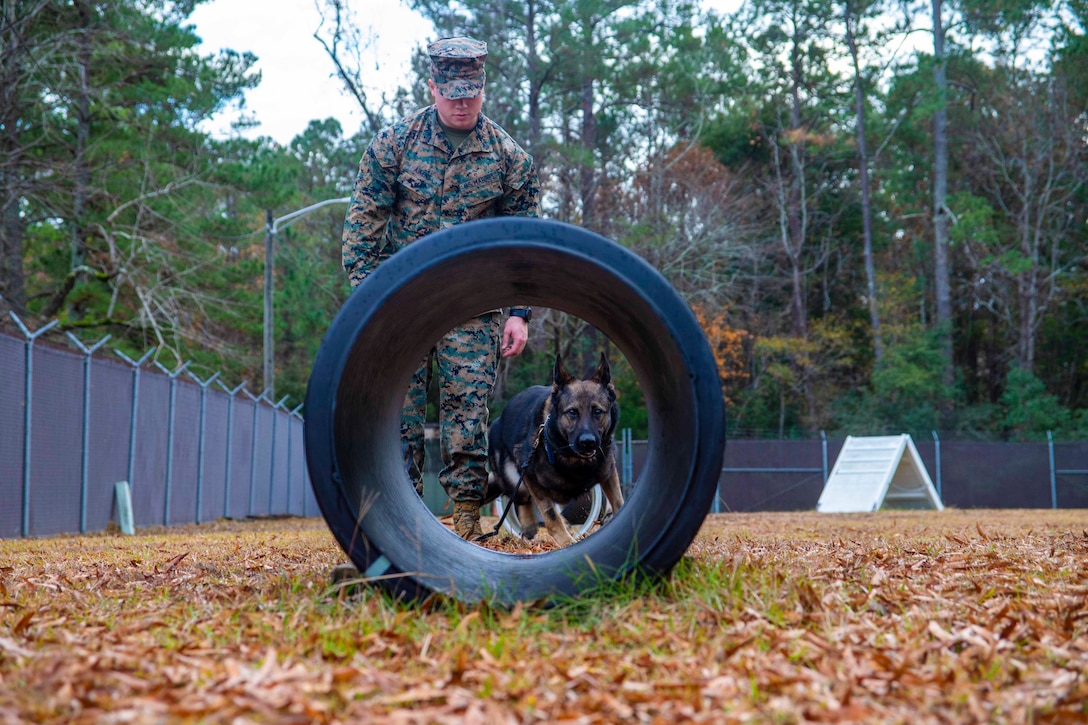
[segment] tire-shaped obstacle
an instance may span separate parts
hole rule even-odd
[[[725,441],[724,403],[714,356],[690,308],[655,269],[622,246],[577,226],[537,219],[497,218],[454,226],[413,242],[381,264],[349,297],[327,331],[312,368],[305,404],[305,445],[308,468],[316,500],[335,538],[363,575],[401,597],[420,598],[437,591],[467,602],[485,600],[498,605],[576,595],[609,579],[667,574],[690,545],[710,509],[720,472]],[[595,326],[619,348],[633,368],[647,403],[649,438],[645,463],[625,505],[600,531],[568,547],[536,555],[507,555],[462,540],[436,520],[415,492],[405,470],[398,430],[403,400],[411,375],[435,341],[466,319],[514,303],[560,309]]]

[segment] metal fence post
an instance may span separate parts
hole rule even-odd
[[[718,478],[715,484],[715,489],[714,498],[712,504],[711,512],[716,514],[721,512],[721,501],[722,497],[721,492],[721,482],[722,476],[720,471]]]
[[[163,522],[165,526],[169,526],[169,515],[173,468],[173,460],[175,425],[176,392],[177,378],[189,365],[188,360],[172,373],[156,360],[154,364],[170,378],[170,387],[168,421],[168,432],[164,505],[164,513]]]
[[[1050,478],[1052,505],[1052,509],[1057,509],[1056,469],[1054,447],[1052,431],[1048,429],[1047,434],[1049,458]]]
[[[110,339],[111,335],[108,334],[92,347],[88,348],[70,332],[65,332],[70,340],[84,353],[83,368],[83,394],[82,417],[81,450],[80,520],[80,533],[86,533],[86,521],[87,495],[89,471],[90,386],[91,380],[91,355]]]
[[[245,380],[233,389],[228,388],[219,380],[218,385],[229,395],[228,402],[225,465],[224,498],[224,518],[230,518],[230,496],[231,476],[233,429],[233,418],[235,397],[238,392],[246,386]]]
[[[34,333],[28,330],[13,310],[8,312],[26,337],[25,343],[24,398],[24,439],[23,462],[23,495],[21,528],[23,537],[27,537],[29,533],[30,473],[31,467],[32,437],[31,433],[32,415],[33,345],[37,338],[53,327],[59,324],[59,320],[54,320]]]
[[[625,486],[629,487],[632,481],[633,473],[632,459],[633,455],[632,438],[632,430],[630,427],[622,429],[623,453],[622,465],[623,483]]]
[[[935,447],[935,458],[936,490],[938,498],[943,502],[942,485],[942,473],[941,458],[940,441],[937,430],[931,431]]]
[[[206,407],[207,388],[220,376],[220,372],[215,372],[207,381],[202,381],[189,370],[188,375],[200,386],[201,390],[199,413],[198,455],[196,499],[196,513],[195,522],[198,524],[202,523],[202,514],[204,471],[205,437]]]
[[[821,439],[822,461],[822,477],[824,485],[826,486],[829,476],[828,467],[828,444],[825,430],[821,430],[820,433]]]
[[[140,375],[141,367],[153,353],[154,349],[148,351],[136,362],[119,350],[114,352],[133,367],[132,400],[131,404],[129,449],[128,456],[127,477],[130,488],[134,488],[134,471],[136,452],[136,438]]]
[[[254,402],[253,418],[251,436],[249,499],[248,516],[252,517],[254,513],[255,501],[256,454],[257,432],[257,425],[260,400],[266,399],[267,390],[255,397],[246,390],[242,391]]]
[[[298,417],[298,411],[302,409],[304,403],[301,403],[289,412],[287,418],[288,430],[287,453],[287,476],[286,481],[287,507],[287,513],[291,515],[291,481],[293,473],[292,464],[292,433],[293,427],[291,417]],[[303,501],[303,515],[305,515],[305,495]]]

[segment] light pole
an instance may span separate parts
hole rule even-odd
[[[263,286],[264,292],[263,333],[263,386],[265,390],[271,390],[274,378],[273,327],[273,271],[275,223],[272,210],[268,209],[266,213],[266,232],[264,278]]]
[[[264,282],[263,352],[263,386],[269,396],[273,397],[274,375],[273,312],[273,287],[274,241],[275,234],[295,220],[319,208],[336,203],[348,203],[351,197],[343,197],[319,202],[277,218],[273,218],[273,213],[271,209],[266,210],[266,228]]]

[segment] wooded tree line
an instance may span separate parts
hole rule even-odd
[[[544,215],[597,230],[647,258],[689,300],[716,349],[733,433],[782,436],[899,431],[1022,438],[1088,434],[1088,146],[1088,4],[1083,0],[747,0],[735,14],[719,15],[692,1],[580,0],[407,0],[444,35],[464,33],[488,40],[486,111],[534,153],[544,184]],[[164,365],[190,359],[195,372],[223,369],[260,385],[265,219],[349,193],[359,157],[377,128],[426,103],[424,51],[416,53],[417,82],[394,93],[380,90],[367,50],[368,30],[346,0],[320,0],[324,21],[314,32],[335,71],[364,114],[364,128],[345,131],[334,119],[316,120],[286,147],[267,139],[216,139],[201,131],[200,121],[234,103],[259,82],[250,53],[204,54],[187,19],[198,1],[3,0],[0,53],[0,305],[41,322],[55,317],[90,340],[109,332],[133,353],[156,347]],[[333,205],[298,220],[277,235],[275,269],[276,394],[300,400],[321,334],[350,291],[338,260],[343,208]],[[548,310],[533,323],[530,353],[502,367],[497,404],[511,391],[546,380],[554,352],[591,360],[605,340],[585,322]],[[625,423],[644,436],[646,424],[633,374],[619,361]]]

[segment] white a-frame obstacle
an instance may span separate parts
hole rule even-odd
[[[817,503],[816,510],[822,512],[870,512],[882,509],[931,509],[940,510],[944,508],[910,435],[903,434],[896,436],[861,437],[847,437]]]

